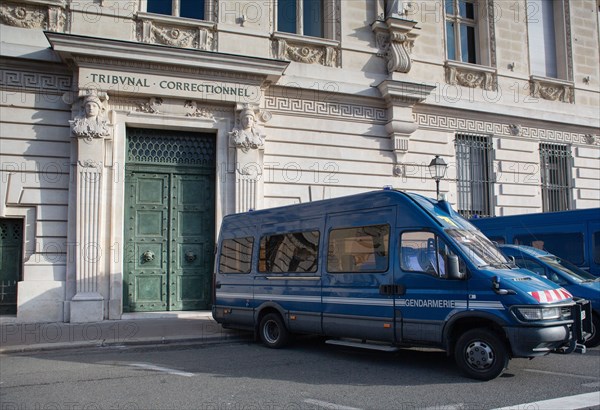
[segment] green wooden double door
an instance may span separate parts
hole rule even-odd
[[[211,300],[212,269],[214,260],[215,198],[214,136],[210,135],[157,130],[128,129],[128,161],[126,166],[125,239],[124,311],[200,310],[209,308]]]
[[[17,285],[21,278],[22,265],[23,223],[23,219],[12,219],[0,218],[0,314],[15,314],[17,305]]]

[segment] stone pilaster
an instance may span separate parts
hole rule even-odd
[[[103,102],[96,95],[88,95],[83,100],[83,115],[77,117],[71,123],[72,131],[76,138],[77,149],[76,180],[76,241],[74,249],[76,290],[70,304],[70,322],[87,322],[100,321],[104,319],[104,298],[101,293],[99,287],[100,278],[103,273],[102,265],[102,225],[101,220],[103,199],[102,194],[105,142],[105,138],[110,137],[110,128],[105,119]]]
[[[264,131],[260,127],[256,125],[257,112],[257,108],[246,105],[238,106],[238,125],[229,133],[230,137],[230,144],[235,147],[236,155],[235,180],[236,212],[245,212],[252,209],[258,209],[262,208],[263,202],[263,182],[264,148],[265,136]]]

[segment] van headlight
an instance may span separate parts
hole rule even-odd
[[[561,311],[560,307],[519,307],[515,310],[517,310],[524,320],[532,321],[549,320],[555,320],[561,318]]]

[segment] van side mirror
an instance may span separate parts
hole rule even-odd
[[[460,280],[464,279],[465,275],[464,273],[460,271],[459,266],[459,259],[457,255],[452,255],[452,254],[447,256],[448,266],[448,278],[451,279],[456,279]]]

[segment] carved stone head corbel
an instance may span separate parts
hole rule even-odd
[[[257,125],[257,112],[258,110],[253,107],[246,105],[239,110],[237,122],[238,126],[234,127],[229,133],[232,145],[241,149],[244,153],[254,149],[264,149],[264,144],[266,136],[264,130]]]
[[[108,96],[104,95],[104,101],[95,93],[85,95],[82,99],[80,113],[75,119],[70,121],[72,131],[75,136],[89,140],[96,138],[104,138],[110,136],[110,126],[107,119],[105,106]]]

